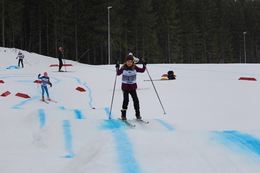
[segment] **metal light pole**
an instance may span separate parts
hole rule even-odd
[[[109,6],[107,7],[108,11],[108,64],[112,63],[110,62],[111,58],[110,55],[111,53],[111,49],[110,46],[111,48],[110,43],[110,10],[112,7],[113,6]]]
[[[244,61],[246,64],[246,36],[247,32],[243,32],[244,40]]]

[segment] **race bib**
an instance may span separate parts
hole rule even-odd
[[[124,70],[122,76],[122,82],[126,84],[132,84],[136,83],[136,70]]]

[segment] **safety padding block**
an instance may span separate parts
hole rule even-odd
[[[60,65],[56,64],[52,64],[48,67],[58,67]],[[64,68],[66,65],[66,67],[70,66],[74,66],[71,64],[63,64]]]
[[[43,82],[40,80],[36,80],[33,82],[39,84]]]
[[[85,89],[81,87],[78,87],[75,89],[81,92],[86,92],[86,90]]]
[[[239,80],[245,80],[252,81],[256,81],[256,78],[252,77],[240,77]]]
[[[30,96],[26,94],[22,93],[18,93],[20,92],[16,93],[15,97],[16,96],[23,98],[27,98],[25,99],[30,98]]]
[[[164,74],[161,76],[161,80],[168,80],[168,74]]]
[[[4,83],[4,81],[2,80],[0,80],[0,83]]]
[[[5,97],[11,94],[11,92],[7,91],[3,93],[0,95],[3,97]]]

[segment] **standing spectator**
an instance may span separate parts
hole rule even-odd
[[[63,47],[59,47],[58,50],[58,54],[59,66],[59,70],[57,71],[62,72],[61,67],[62,69],[63,64],[63,60],[62,60],[64,57],[64,51]]]
[[[16,59],[18,59],[18,66],[19,68],[21,63],[22,67],[23,69],[24,67],[24,66],[23,62],[24,56],[22,53],[22,52],[19,51],[17,56]]]

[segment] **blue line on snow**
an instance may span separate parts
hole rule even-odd
[[[6,68],[7,69],[11,70],[18,69],[19,69],[19,67],[15,65],[12,65]]]
[[[110,113],[110,108],[109,107],[105,107],[104,110],[106,114],[108,117],[108,119],[112,119],[113,118],[111,114]]]
[[[258,156],[260,156],[260,139],[255,138],[255,137],[248,134],[242,133],[238,131],[225,131],[221,132],[214,132],[214,137],[216,137],[220,142],[234,150],[241,152],[253,153]]]
[[[40,126],[40,128],[43,128],[46,122],[46,117],[45,113],[43,109],[39,109],[38,111],[38,115]]]
[[[101,126],[101,129],[107,130],[111,130],[116,129],[125,128],[126,126],[127,125],[119,120],[111,119],[107,119],[109,120],[104,120]]]
[[[86,82],[82,84],[81,80],[79,78],[75,77],[74,79],[78,82],[77,83],[86,87],[88,91],[88,101],[89,99],[88,104],[90,108],[94,108],[93,107],[92,101],[93,103],[92,91],[90,87],[88,86]]]
[[[83,85],[87,88],[89,97],[89,107],[92,108],[93,108],[92,101],[93,103],[92,91],[90,87],[85,83]]]
[[[123,127],[126,127],[126,125],[122,122],[118,120],[112,119],[108,119],[107,121],[106,119],[102,125],[102,128],[106,130],[112,130],[113,137],[116,145],[116,149],[118,157],[118,159],[122,172],[123,173],[140,173],[141,171],[140,167],[134,155],[133,145],[128,137],[128,136]],[[104,110],[108,116],[109,113],[109,110],[110,109],[106,108]]]
[[[118,156],[118,161],[119,159],[121,170],[122,168],[122,173],[140,173],[141,171],[140,167],[134,155],[133,146],[128,136],[124,130],[114,130],[116,131],[112,131],[113,135],[116,145],[117,152]]]
[[[175,129],[172,125],[160,119],[156,119],[157,121],[167,129],[170,131],[174,131]]]
[[[29,102],[31,102],[31,101],[41,98],[38,96],[34,96],[34,97],[27,99],[26,100],[21,102],[18,104],[14,106],[13,105],[13,109],[21,109],[21,107]]]
[[[108,117],[108,119],[103,122],[101,126],[102,129],[109,130],[121,128],[123,128],[127,126],[122,122],[118,120],[112,118],[112,116],[111,118],[109,114],[110,112],[108,107],[105,107],[104,110],[106,114]]]
[[[82,113],[79,109],[75,109],[74,111],[76,119],[84,119],[84,115]]]
[[[59,106],[59,109],[61,110],[65,110],[67,109],[63,106]]]
[[[65,149],[67,153],[65,156],[67,158],[73,158],[74,156],[73,150],[73,146],[72,142],[73,140],[72,138],[71,125],[69,120],[64,120],[63,123],[64,140],[65,142]]]

